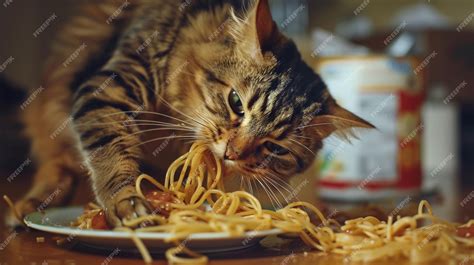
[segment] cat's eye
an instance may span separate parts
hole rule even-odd
[[[285,155],[289,153],[289,150],[275,143],[268,141],[266,141],[263,146],[271,152],[277,155]]]
[[[235,90],[232,90],[230,94],[229,95],[229,99],[228,97],[229,104],[233,112],[239,116],[243,116],[244,114],[244,110],[242,102],[239,96]]]

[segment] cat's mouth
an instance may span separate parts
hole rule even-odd
[[[216,142],[209,145],[209,147],[210,151],[214,153],[215,157],[216,156],[223,161],[225,160],[226,143],[222,141],[220,142]]]
[[[227,144],[224,140],[220,142],[216,142],[209,145],[209,147],[210,151],[214,153],[222,162],[223,160],[224,170],[224,175],[227,176],[237,174],[246,173],[250,173],[245,170],[245,169],[241,167],[239,162],[234,160],[230,160],[225,158],[225,155]]]

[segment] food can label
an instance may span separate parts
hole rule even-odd
[[[419,190],[421,186],[420,142],[422,129],[421,116],[421,107],[423,99],[423,92],[421,88],[421,78],[413,74],[413,63],[409,60],[393,59],[383,56],[367,59],[343,59],[323,61],[318,67],[318,71],[327,84],[332,95],[340,105],[376,126],[375,130],[355,130],[358,139],[352,139],[348,142],[335,136],[331,136],[324,140],[324,146],[317,158],[320,196],[332,199],[366,199],[381,198],[415,192]]]

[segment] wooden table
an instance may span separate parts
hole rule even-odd
[[[0,250],[0,265],[75,265],[83,264],[87,265],[98,264],[108,265],[131,264],[144,264],[139,256],[121,253],[119,252],[117,256],[109,251],[95,251],[76,245],[57,246],[55,241],[50,234],[34,231],[24,231],[13,232],[5,228],[3,224],[3,219],[6,208],[3,203],[0,203]],[[351,264],[344,261],[341,257],[330,255],[315,251],[307,251],[305,246],[299,242],[295,242],[292,246],[284,250],[271,250],[258,246],[240,252],[222,253],[218,255],[214,255],[210,257],[210,265],[262,265],[266,264],[283,265],[299,264],[300,265]],[[6,186],[0,186],[0,193],[7,193],[16,197],[23,193],[25,188],[24,184],[9,184],[8,189],[4,188]],[[462,209],[461,214],[457,219],[473,218],[474,210],[474,200],[469,206]],[[154,256],[155,262],[152,264],[167,264],[163,256]],[[409,263],[390,260],[382,264],[390,264],[403,265]],[[45,243],[37,243],[35,238],[40,236],[45,238]],[[474,259],[461,264],[462,265],[474,264]],[[450,207],[459,207],[459,205],[453,203]],[[434,265],[438,264],[443,265],[446,263],[441,262],[437,263],[431,263]]]

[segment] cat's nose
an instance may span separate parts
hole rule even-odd
[[[224,159],[226,160],[230,160],[234,161],[239,159],[240,155],[237,149],[236,151],[233,146],[230,144],[228,144],[224,155]]]
[[[239,134],[235,129],[232,135],[228,140],[225,152],[224,153],[224,159],[233,161],[238,160],[242,160],[252,153],[252,143],[254,139],[244,134]]]

